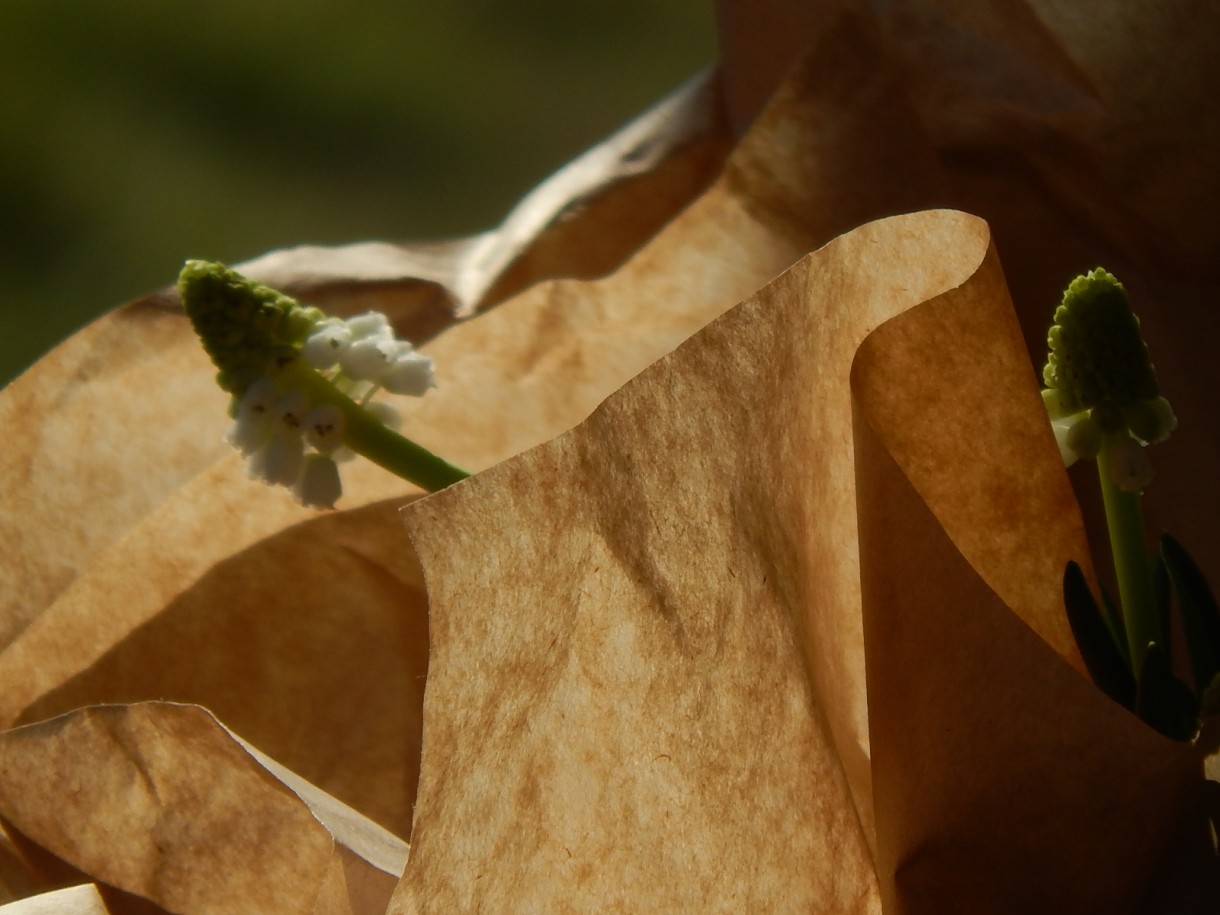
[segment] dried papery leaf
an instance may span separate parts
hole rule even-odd
[[[7,496],[0,514],[0,553],[11,558],[0,569],[0,646],[7,643],[103,551],[165,497],[224,454],[225,399],[212,381],[214,373],[170,292],[151,295],[103,317],[59,347],[0,394],[0,422],[14,433],[0,457],[0,478]],[[502,230],[442,244],[397,245],[370,243],[332,248],[305,247],[272,253],[248,263],[253,275],[303,295],[340,315],[375,308],[391,315],[401,335],[420,341],[452,323],[457,313],[485,305],[554,272],[578,276],[604,272],[650,236],[661,222],[712,178],[724,154],[711,77],[693,82],[544,185],[511,214]]]
[[[394,515],[402,497],[339,514],[309,514],[279,492],[246,480],[226,462],[168,497],[123,539],[112,547],[0,655],[0,702],[4,723],[33,721],[88,704],[162,698],[205,705],[267,752],[403,837],[409,833],[418,763],[422,691],[427,668],[427,611],[419,570]]]
[[[1201,756],[1188,745],[1167,741],[1107,698],[1059,657],[1069,649],[1057,574],[1082,545],[1081,529],[1027,364],[999,270],[991,258],[970,282],[879,326],[858,349],[852,375],[861,572],[879,872],[886,913],[1133,911],[1163,868],[1179,828],[1191,818],[1202,785]]]
[[[14,836],[0,821],[0,903],[32,896],[41,891],[60,885],[56,880],[49,876],[39,862],[23,848],[19,838]]]
[[[861,228],[810,256],[616,392],[576,430],[404,511],[424,567],[431,602],[433,654],[425,706],[425,748],[411,862],[392,911],[519,910],[563,904],[691,911],[874,911],[873,834],[856,534],[849,370],[857,346],[869,331],[893,315],[971,280],[989,291],[1003,286],[983,223],[960,213],[940,212],[897,218]],[[1043,422],[1031,446],[1022,431],[1015,447],[1050,459],[1046,490],[989,516],[997,534],[1042,525],[1048,537],[1030,545],[1034,567],[1085,546],[1052,438]],[[1064,622],[1025,608],[1062,652],[1073,653]],[[933,486],[947,515],[965,517],[986,507]],[[1028,430],[1042,403],[1030,385],[1021,412]],[[991,550],[979,544],[980,565],[997,562]],[[1008,358],[990,369],[1000,377],[1014,365]],[[1000,339],[1018,339],[1010,316]],[[1056,575],[1043,591],[1058,597]]]
[[[56,890],[41,894],[0,907],[1,915],[112,915],[112,910],[108,908],[97,888],[90,884]]]
[[[488,454],[501,459],[554,436],[578,422],[617,386],[796,261],[811,248],[856,225],[880,207],[903,208],[906,188],[922,188],[936,183],[939,167],[928,148],[921,151],[918,127],[903,102],[900,79],[881,70],[869,37],[846,19],[778,97],[728,159],[723,175],[697,200],[614,274],[596,282],[557,281],[540,284],[470,323],[452,328],[427,349],[436,360],[440,390],[460,391],[460,409],[444,398],[431,396],[408,406],[411,425],[425,444],[453,446],[444,452],[466,467],[485,467]],[[877,122],[885,122],[892,144],[873,144]],[[865,178],[884,170],[894,182],[881,188]],[[844,146],[862,154],[841,156]]]
[[[494,305],[539,281],[554,277],[596,277],[617,267],[717,175],[728,149],[727,133],[718,104],[719,84],[713,71],[696,77],[550,177],[519,202],[496,229],[465,239],[433,244],[361,243],[336,247],[302,246],[272,252],[238,265],[241,272],[277,288],[306,297],[322,307],[369,308],[385,311],[414,340],[427,339],[455,320]],[[156,297],[172,303],[175,294],[167,290]]]
[[[842,16],[854,16],[875,39],[878,70],[902,80],[904,98],[944,170],[938,183],[904,183],[901,207],[953,206],[986,218],[994,233],[1029,350],[1042,353],[1049,315],[1069,278],[1101,263],[1124,279],[1155,355],[1162,390],[1170,391],[1182,432],[1157,454],[1158,482],[1147,494],[1152,527],[1170,528],[1201,557],[1210,578],[1220,577],[1220,530],[1213,522],[1214,500],[1199,497],[1198,487],[1220,455],[1220,416],[1211,404],[1216,383],[1212,351],[1220,329],[1211,274],[1220,255],[1220,172],[1213,166],[1220,154],[1220,74],[1213,64],[1220,52],[1220,8],[1181,0],[1156,5],[1104,0],[1066,5],[1048,0],[996,0],[967,4],[946,0],[905,0],[895,3],[718,0],[725,93],[731,123],[743,131],[803,53],[825,42]],[[855,183],[837,188],[830,209],[852,204],[861,187],[886,198],[898,184],[885,169],[863,169]],[[840,143],[830,156],[849,160],[882,144],[899,156],[904,140],[881,121],[866,144]],[[1078,490],[1090,519],[1103,517],[1092,483]],[[1095,542],[1105,542],[1104,524],[1091,530]],[[867,212],[870,219],[895,211],[892,207]]]
[[[0,453],[0,474],[5,494],[0,521],[0,645],[5,645],[92,561],[96,553],[123,536],[131,524],[228,449],[223,443],[226,398],[212,380],[213,371],[197,342],[186,335],[183,317],[152,306],[132,306],[102,319],[74,336],[0,393],[0,423],[13,434]]]
[[[855,437],[861,467],[861,541],[870,718],[878,839],[878,866],[887,913],[993,912],[997,913],[1162,912],[1170,909],[1142,905],[1161,872],[1172,865],[1178,831],[1207,823],[1198,805],[1203,783],[1200,758],[1190,746],[1160,737],[1073,672],[1013,614],[960,554],[873,431],[860,424]],[[1216,861],[1205,857],[1178,880],[1196,889],[1215,885]],[[1193,906],[1171,911],[1209,912],[1208,895],[1196,895]]]
[[[331,756],[315,757],[307,729],[248,688],[233,666],[253,651],[224,649],[245,639],[238,621],[253,618],[290,633],[282,621],[303,581],[292,579],[304,558],[332,548],[326,537],[286,538],[282,546],[266,551],[262,539],[308,517],[277,492],[244,482],[236,460],[229,457],[177,492],[110,549],[93,557],[93,566],[0,661],[7,718],[26,720],[86,703],[167,696],[207,704],[276,755],[362,809],[403,831],[412,796],[413,766],[401,778],[407,789],[388,806],[382,794],[373,801],[323,773],[360,771],[361,758],[346,741],[334,742],[334,754],[349,753],[343,766]],[[773,183],[785,174],[763,159],[763,149],[746,145],[742,163],[697,212],[633,260],[623,275],[598,283],[562,282],[543,287],[438,339],[426,350],[437,358],[441,388],[419,403],[407,426],[425,444],[472,468],[484,467],[578,423],[603,396],[797,256],[803,242],[784,233],[797,230],[741,214],[741,195],[757,182]],[[361,466],[348,487],[347,504],[409,492],[380,472]],[[214,653],[230,661],[184,666],[152,662],[190,650],[205,633]],[[368,670],[329,657],[327,677],[308,677],[316,685],[346,677],[367,683]],[[306,720],[319,725],[355,693],[338,689],[339,701],[310,701]],[[291,662],[280,649],[262,662],[268,667],[299,672],[304,661]],[[418,689],[403,708],[408,724],[418,708]],[[697,287],[681,279],[694,268],[706,274]],[[369,747],[380,734],[394,722],[370,726]],[[324,604],[329,591],[315,591],[314,607]],[[400,744],[386,738],[385,754]],[[233,566],[248,570],[240,580]],[[209,596],[220,589],[223,602]]]
[[[205,710],[188,705],[152,704],[95,707],[0,734],[0,813],[34,841],[101,880],[176,912],[381,913],[407,852],[405,844],[349,811],[344,813],[340,829],[331,829],[327,819],[338,811],[332,799],[319,806],[316,791],[294,780],[285,785]]]

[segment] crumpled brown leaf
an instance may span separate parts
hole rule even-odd
[[[341,312],[382,307],[438,361],[443,386],[412,408],[408,432],[468,468],[483,470],[576,425],[627,379],[810,251],[876,216],[949,204],[986,217],[1029,348],[1037,352],[1051,305],[1067,277],[1101,261],[1127,281],[1183,428],[1161,451],[1150,502],[1215,576],[1219,545],[1203,473],[1220,453],[1220,423],[1208,403],[1215,381],[1207,269],[1219,249],[1212,78],[1218,30],[1185,4],[1068,16],[1047,3],[799,4],[773,0],[752,20],[739,14],[756,5],[720,4],[724,32],[723,96],[717,83],[631,129],[521,208],[500,233],[428,248],[364,245],[341,250],[297,250],[252,262],[254,272]],[[23,723],[102,701],[162,698],[203,704],[257,747],[405,838],[419,776],[421,690],[426,672],[431,703],[446,701],[439,686],[461,674],[435,666],[429,673],[422,574],[395,518],[395,508],[417,494],[376,468],[352,467],[342,513],[318,519],[250,483],[220,443],[223,401],[182,317],[157,296],[118,311],[75,337],[0,396],[0,418],[19,432],[0,456],[0,692],[4,724]],[[703,691],[690,700],[720,731],[678,735],[696,747],[773,721],[714,719],[718,701],[737,694],[744,669],[759,699],[781,693],[784,702],[762,746],[736,744],[726,760],[709,754],[701,785],[725,792],[724,810],[707,810],[702,837],[737,845],[732,863],[766,862],[772,873],[795,873],[778,838],[809,848],[815,838],[800,830],[820,822],[848,824],[844,855],[866,873],[805,861],[792,894],[829,891],[845,905],[920,912],[919,905],[944,904],[935,884],[945,844],[971,837],[971,848],[1047,852],[1057,873],[1080,862],[1068,856],[979,833],[979,807],[1008,814],[984,765],[955,793],[958,752],[1003,753],[1030,732],[1029,709],[978,744],[990,707],[943,710],[972,664],[947,665],[930,624],[900,643],[869,633],[900,631],[902,600],[924,592],[870,576],[855,619],[830,613],[793,635],[791,617],[776,614],[770,637],[788,628],[784,665],[758,679],[756,656],[721,674],[726,694]],[[1198,785],[1196,763],[1103,706],[1079,676],[1054,658],[1069,654],[1061,622],[1030,587],[1047,587],[1035,569],[1005,590],[993,583],[1020,537],[998,545],[969,511],[955,520],[935,512],[945,493],[928,485],[902,450],[911,415],[882,429],[874,510],[907,504],[914,535],[947,570],[945,581],[979,603],[979,626],[1016,643],[982,671],[1045,671],[1057,721],[1087,720],[1106,740],[1147,747],[1137,764],[1105,758],[1096,790],[1149,783],[1171,795],[1182,784]],[[504,778],[457,797],[435,764],[420,785],[420,866],[399,890],[398,906],[428,904],[427,886],[462,886],[472,868],[444,875],[424,809],[463,843],[506,827],[499,821],[463,821],[463,806],[497,790],[507,797]],[[753,753],[767,785],[760,800],[799,819],[781,822],[759,847],[724,827],[747,818],[730,786],[717,781]],[[1106,836],[1105,852],[1133,862],[1123,888],[1174,882],[1119,830]],[[911,731],[864,708],[864,683],[925,715],[936,710],[938,730]],[[786,772],[767,747],[796,747],[828,773],[825,794],[796,791],[810,772]],[[722,98],[741,137],[718,180],[688,207],[729,141],[718,112]],[[804,583],[800,597],[852,594],[850,569]],[[19,854],[4,885],[30,891],[83,880],[23,873]],[[785,416],[815,408],[784,397],[747,406]],[[844,541],[862,560],[888,554],[887,540]],[[475,576],[488,574],[458,535],[449,547]],[[587,766],[557,767],[554,777],[592,786]],[[635,867],[630,834],[616,834],[610,852]],[[784,893],[761,883],[762,863],[735,892]],[[1072,793],[1065,808],[1096,811],[1098,794]],[[530,688],[515,681],[505,707],[528,706]],[[607,278],[533,284],[547,276],[590,277],[628,260]],[[474,531],[498,523],[493,498],[474,520]],[[661,457],[634,451],[630,468],[642,472]],[[451,327],[454,316],[525,292]],[[1149,828],[1148,847],[1168,848],[1174,839]],[[806,508],[812,539],[833,537]],[[915,663],[952,668],[925,682]],[[576,497],[547,482],[555,507]],[[581,874],[588,892],[613,872]],[[758,113],[781,74],[794,64],[778,94]],[[1180,805],[1150,803],[1150,822]],[[971,260],[966,251],[935,251],[935,258]],[[507,716],[488,733],[508,740]],[[982,59],[997,78],[974,79]],[[671,693],[694,688],[671,675]],[[843,512],[844,493],[824,495]]]
[[[356,914],[382,912],[406,857],[406,844],[273,763],[228,732],[203,708],[162,704],[94,707],[7,732],[0,740],[0,809],[33,841],[99,879],[175,911],[221,912],[270,911]]]
[[[392,911],[529,910],[553,907],[688,911],[876,911],[878,892],[890,911],[946,912],[966,898],[974,911],[1108,911],[1148,890],[1164,844],[1202,770],[1191,749],[1159,738],[1108,701],[1063,661],[1076,655],[1062,615],[1059,578],[1067,558],[1088,561],[1082,528],[983,223],[957,213],[930,212],[865,226],[812,255],[609,397],[578,429],[404,510],[429,586],[433,664],[425,700],[425,749],[411,860]],[[876,454],[855,448],[851,370],[855,359],[855,424],[879,440]],[[911,493],[904,506],[887,479],[879,492],[889,461]],[[942,352],[935,371],[924,369],[930,347]],[[1115,866],[1102,868],[1083,868],[1096,855]]]

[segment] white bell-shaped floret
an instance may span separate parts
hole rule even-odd
[[[1132,493],[1140,493],[1149,486],[1154,477],[1154,470],[1143,446],[1133,439],[1124,434],[1116,437],[1107,447],[1107,454],[1111,479],[1121,490]]]
[[[353,341],[368,338],[383,339],[393,339],[393,331],[386,316],[379,312],[372,311],[351,317],[344,322],[351,333]]]
[[[301,437],[275,436],[251,456],[248,467],[251,477],[273,485],[292,486],[299,476],[304,458],[304,441]]]
[[[353,378],[377,382],[388,366],[394,361],[404,344],[400,341],[375,337],[367,337],[354,341],[340,358],[340,364],[344,372]]]
[[[345,419],[343,414],[337,407],[328,404],[313,409],[304,417],[303,425],[306,441],[319,452],[328,453],[332,452],[342,444],[345,427]]]
[[[1052,420],[1051,424],[1064,466],[1069,467],[1076,462],[1078,456],[1069,445],[1069,435],[1073,424],[1070,418]]]
[[[275,403],[273,415],[277,425],[277,430],[281,435],[298,436],[302,433],[304,417],[310,410],[309,397],[297,389],[286,393]]]
[[[247,457],[264,444],[273,433],[271,411],[280,394],[278,387],[271,378],[261,378],[249,386],[238,404],[235,421],[226,436],[226,442]]]
[[[411,350],[399,354],[380,376],[380,382],[385,389],[396,394],[415,396],[421,396],[428,390],[436,386],[433,370],[433,359]]]
[[[342,491],[338,468],[334,460],[328,455],[315,453],[306,456],[299,475],[293,488],[296,496],[303,505],[328,509],[333,508]]]
[[[1124,410],[1124,419],[1131,433],[1140,441],[1152,444],[1165,441],[1177,426],[1177,419],[1168,400],[1162,396],[1138,402]]]
[[[1071,424],[1067,432],[1067,446],[1077,457],[1087,459],[1095,459],[1100,451],[1104,436],[1101,425],[1092,414],[1092,411],[1087,411],[1072,418]]]
[[[328,369],[338,364],[342,355],[351,343],[354,336],[349,327],[343,322],[337,319],[329,319],[321,323],[317,328],[306,340],[301,349],[303,359],[316,369]]]

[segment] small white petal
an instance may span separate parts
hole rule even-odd
[[[330,368],[338,363],[342,354],[350,344],[353,336],[351,330],[342,322],[335,319],[330,319],[319,326],[317,330],[307,338],[302,347],[302,356],[313,368],[324,369]]]
[[[1088,411],[1071,418],[1067,433],[1067,445],[1076,456],[1087,459],[1095,459],[1100,451],[1103,441],[1103,431],[1101,425]]]
[[[303,392],[294,390],[287,393],[275,403],[273,414],[277,424],[277,431],[291,436],[301,434],[304,416],[310,411],[309,399]]]
[[[393,333],[385,314],[377,312],[369,312],[346,319],[345,323],[351,334],[353,340],[368,338],[381,338],[392,337]]]
[[[1069,444],[1069,435],[1072,424],[1069,420],[1054,420],[1051,424],[1064,466],[1069,467],[1076,462],[1078,456],[1071,448]]]
[[[274,438],[251,456],[249,463],[249,472],[252,477],[273,485],[292,486],[300,474],[304,457],[304,442],[298,437],[293,438],[280,436]]]
[[[263,377],[249,385],[242,397],[238,409],[238,418],[245,416],[262,416],[268,414],[280,394],[278,386],[272,378]]]
[[[250,385],[238,404],[235,422],[226,435],[225,441],[247,457],[268,441],[274,430],[270,415],[273,407],[280,394],[277,384],[270,378],[261,378]]]
[[[321,452],[331,452],[342,444],[345,427],[345,419],[343,413],[337,407],[327,404],[312,410],[304,417],[303,426],[308,443]]]
[[[1154,471],[1143,446],[1125,435],[1116,438],[1108,449],[1109,466],[1111,479],[1121,489],[1127,492],[1138,493],[1143,491],[1154,479]]]
[[[240,415],[230,428],[225,438],[226,442],[244,456],[249,456],[265,444],[272,436],[271,427],[265,416],[257,416],[247,413]]]
[[[333,508],[342,491],[341,483],[337,465],[331,457],[321,454],[309,454],[305,459],[299,475],[293,488],[298,499],[306,506],[329,509]]]
[[[355,379],[376,380],[393,358],[396,341],[367,337],[354,341],[340,357],[339,362],[344,372]]]
[[[381,375],[380,381],[384,388],[392,393],[415,396],[421,396],[428,390],[436,386],[433,370],[433,359],[413,351],[409,351],[398,356],[395,360]]]

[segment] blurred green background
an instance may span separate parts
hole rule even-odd
[[[0,0],[0,384],[6,383],[62,338],[107,309],[173,281],[180,263],[189,256],[236,261],[291,244],[448,237],[488,228],[529,188],[716,58],[711,0],[354,0]]]

